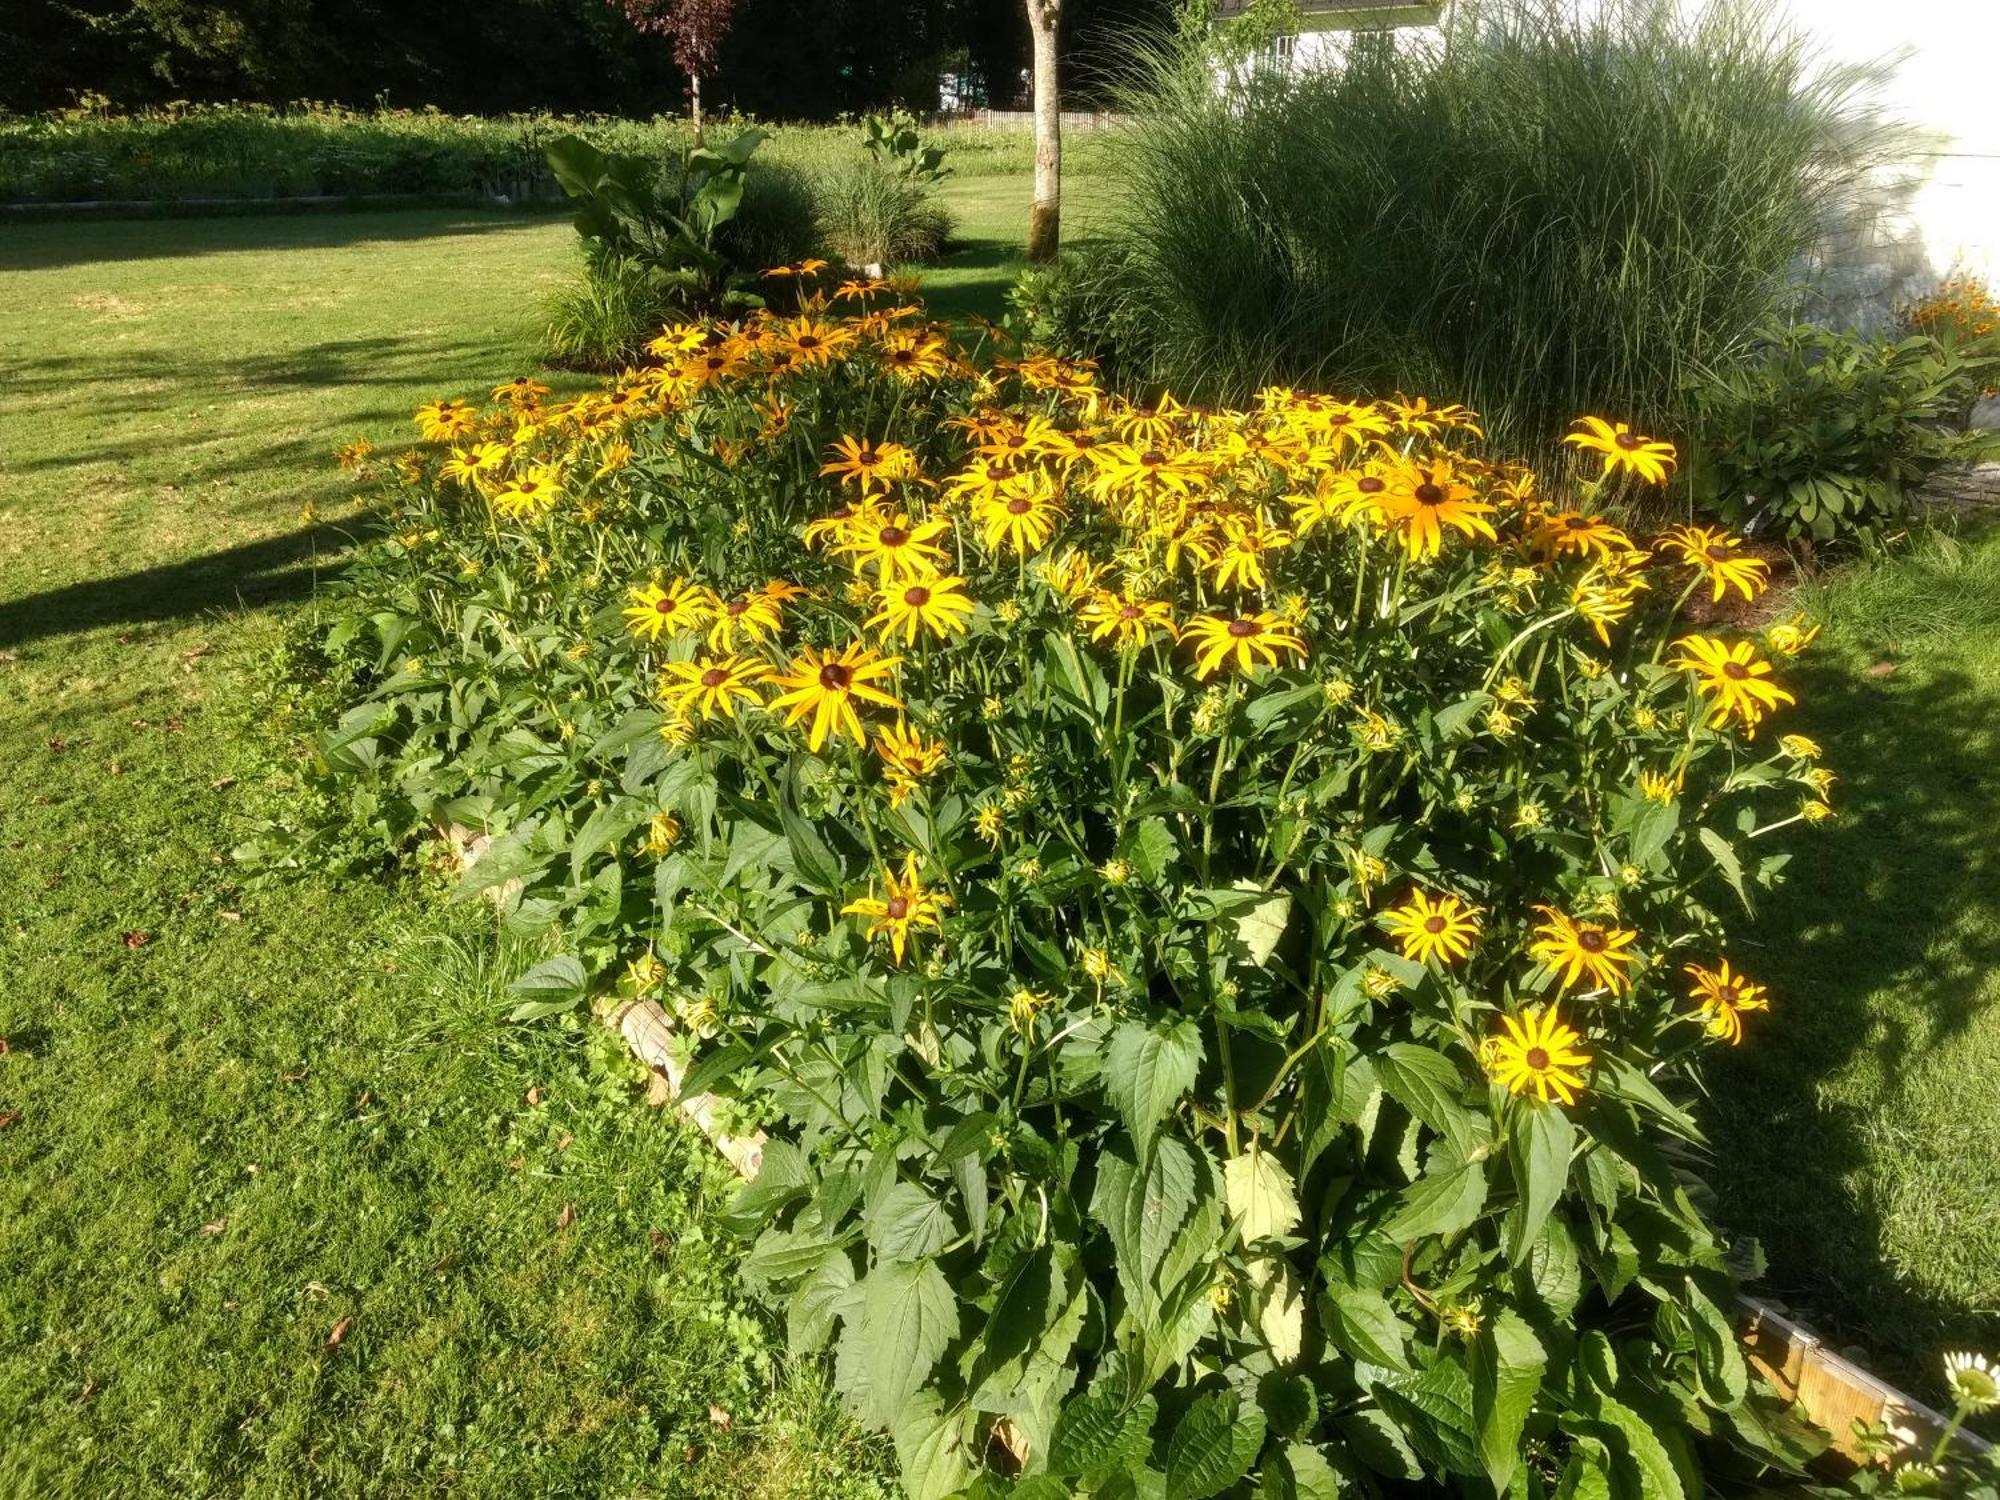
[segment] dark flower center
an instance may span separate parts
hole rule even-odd
[[[1639,448],[1643,441],[1638,435],[1628,432],[1623,432],[1616,435],[1614,441],[1621,450],[1629,451]]]
[[[654,607],[657,614],[664,615],[673,614],[676,606],[672,599],[664,597],[655,602]]]
[[[1120,609],[1119,618],[1124,621],[1132,621],[1140,618],[1142,612],[1135,605],[1127,604]]]
[[[929,588],[924,586],[913,586],[905,590],[904,601],[909,606],[920,608],[928,604],[931,598],[931,592]]]
[[[1592,528],[1593,522],[1588,518],[1580,516],[1574,516],[1567,519],[1565,526],[1572,531],[1586,531]]]
[[[846,666],[836,663],[830,663],[823,666],[819,673],[818,681],[822,689],[835,692],[845,691],[851,683],[852,673]]]
[[[1086,433],[1079,433],[1073,435],[1071,440],[1074,447],[1085,450],[1095,447],[1096,437]]]
[[[871,448],[864,447],[857,451],[854,457],[854,462],[865,467],[871,467],[880,462],[880,454]]]
[[[1608,945],[1605,935],[1598,929],[1585,927],[1579,931],[1577,940],[1580,947],[1586,952],[1596,954],[1605,951]]]
[[[722,668],[711,668],[704,672],[700,680],[702,687],[709,689],[716,689],[728,680],[728,673]]]
[[[1546,1071],[1552,1067],[1552,1059],[1545,1049],[1537,1047],[1529,1049],[1523,1058],[1527,1066],[1536,1073]]]
[[[1737,661],[1728,661],[1723,665],[1722,670],[1723,675],[1732,680],[1742,680],[1747,678],[1751,675],[1747,667]]]
[[[1227,631],[1230,636],[1240,639],[1246,638],[1256,635],[1259,628],[1256,621],[1248,618],[1241,618],[1230,621],[1227,627]]]
[[[906,365],[914,362],[915,356],[914,351],[904,348],[899,348],[892,353],[892,362],[901,365]]]
[[[821,346],[822,340],[816,336],[808,334],[801,337],[796,341],[798,347],[802,350],[812,350]]]
[[[1414,496],[1418,503],[1427,506],[1437,506],[1445,501],[1445,491],[1435,483],[1426,482],[1415,489]]]
[[[904,528],[896,526],[889,526],[881,529],[877,536],[880,544],[886,547],[898,547],[910,541],[910,532]]]
[[[1018,516],[1027,514],[1034,509],[1033,502],[1025,498],[1016,498],[1007,503],[1006,509],[1009,514]]]
[[[1167,461],[1165,455],[1157,449],[1150,449],[1141,455],[1140,462],[1144,465],[1151,467],[1162,465]]]
[[[749,601],[744,599],[731,599],[724,608],[729,618],[734,619],[743,614],[749,607]]]
[[[1385,481],[1376,476],[1369,476],[1358,480],[1356,487],[1358,492],[1365,494],[1376,494],[1382,492],[1386,487]]]
[[[720,371],[726,367],[727,361],[725,357],[718,355],[710,355],[705,362],[706,366],[711,372]]]
[[[909,909],[909,901],[900,895],[889,899],[885,904],[886,915],[892,920],[901,921],[907,917]]]
[[[1717,992],[1717,999],[1724,1007],[1735,1008],[1740,1002],[1742,997],[1740,989],[1734,985],[1728,985],[1720,988]]]
[[[1448,926],[1447,920],[1443,916],[1435,915],[1428,918],[1423,925],[1425,931],[1433,935],[1442,934]]]

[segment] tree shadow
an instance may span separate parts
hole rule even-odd
[[[163,564],[110,578],[91,579],[0,603],[0,647],[12,647],[37,639],[112,626],[186,618],[221,609],[262,606],[306,597],[336,567],[352,545],[353,535],[343,526],[323,522],[282,535],[169,564]]]
[[[1893,1262],[1884,1230],[1892,1211],[1907,1232],[1910,1205],[1888,1203],[1879,1164],[1904,1146],[1890,1138],[1912,1062],[1977,1023],[1991,1000],[1980,992],[2000,963],[2000,926],[1965,923],[1965,913],[2000,910],[2000,726],[1987,691],[1964,670],[1941,663],[1903,674],[1868,676],[1867,657],[1848,656],[1797,673],[1801,706],[1784,727],[1814,736],[1840,777],[1837,821],[1798,836],[1784,887],[1764,898],[1749,937],[1764,941],[1747,965],[1779,998],[1750,1044],[1725,1056],[1709,1073],[1712,1096],[1704,1109],[1717,1153],[1710,1172],[1726,1225],[1759,1238],[1770,1262],[1759,1292],[1781,1300],[1831,1342],[1858,1343],[1876,1372],[1917,1392],[1936,1392],[1941,1347],[1991,1347],[2000,1337],[2000,1315],[1935,1293]],[[1856,1103],[1826,1086],[1838,1074],[1872,1069],[1882,1082],[1872,1099]],[[1890,995],[1921,997],[1921,1010],[1884,1004]]]
[[[0,220],[0,270],[47,270],[91,263],[159,258],[187,258],[241,251],[334,249],[369,242],[387,242],[485,234],[549,221],[550,214],[500,208],[417,209],[352,211],[339,204],[308,212],[288,204],[280,211],[258,212],[245,204],[246,212],[230,216]]]

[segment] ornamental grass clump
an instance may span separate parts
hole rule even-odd
[[[726,1215],[799,1355],[831,1349],[835,1382],[859,1420],[891,1434],[912,1495],[1024,1493],[1323,1496],[1340,1484],[1693,1496],[1704,1478],[1794,1465],[1811,1447],[1749,1378],[1731,1330],[1732,1263],[1700,1208],[1703,1140],[1686,1102],[1704,1051],[1755,1036],[1773,1000],[1722,924],[1778,873],[1777,830],[1831,815],[1817,746],[1786,733],[1785,659],[1811,640],[1799,621],[1742,639],[1694,631],[1678,615],[1693,591],[1759,593],[1766,578],[1722,533],[1640,539],[1611,510],[1673,466],[1674,450],[1607,419],[1571,435],[1596,478],[1559,492],[1484,445],[1468,409],[1268,388],[1240,410],[1116,400],[1084,365],[965,348],[883,282],[820,283],[814,266],[785,269],[802,311],[666,329],[648,366],[571,401],[515,381],[485,403],[434,402],[386,504],[387,533],[348,581],[331,640],[370,685],[323,748],[371,823],[393,838],[453,823],[493,837],[464,878],[549,951],[518,987],[528,1016],[610,990],[658,999],[689,1039],[688,1092],[714,1091],[769,1134],[761,1170]]]

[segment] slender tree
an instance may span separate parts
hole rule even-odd
[[[1063,0],[1026,0],[1032,43],[1032,68],[1035,154],[1034,165],[1034,194],[1030,217],[1027,252],[1030,262],[1043,262],[1053,259],[1060,249],[1061,100],[1058,60],[1058,38]]]
[[[734,21],[736,0],[616,0],[628,20],[640,33],[665,35],[672,41],[674,62],[689,79],[690,110],[697,143],[703,142],[702,77],[715,73],[723,43]]]

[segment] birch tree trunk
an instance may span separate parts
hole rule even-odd
[[[1030,262],[1045,262],[1056,257],[1060,243],[1061,101],[1058,70],[1058,35],[1062,0],[1026,0],[1033,47],[1033,91],[1035,148],[1034,189],[1026,251]]]
[[[701,91],[701,78],[699,72],[692,72],[689,79],[690,87],[691,119],[694,133],[694,142],[697,147],[705,146],[705,138]]]

